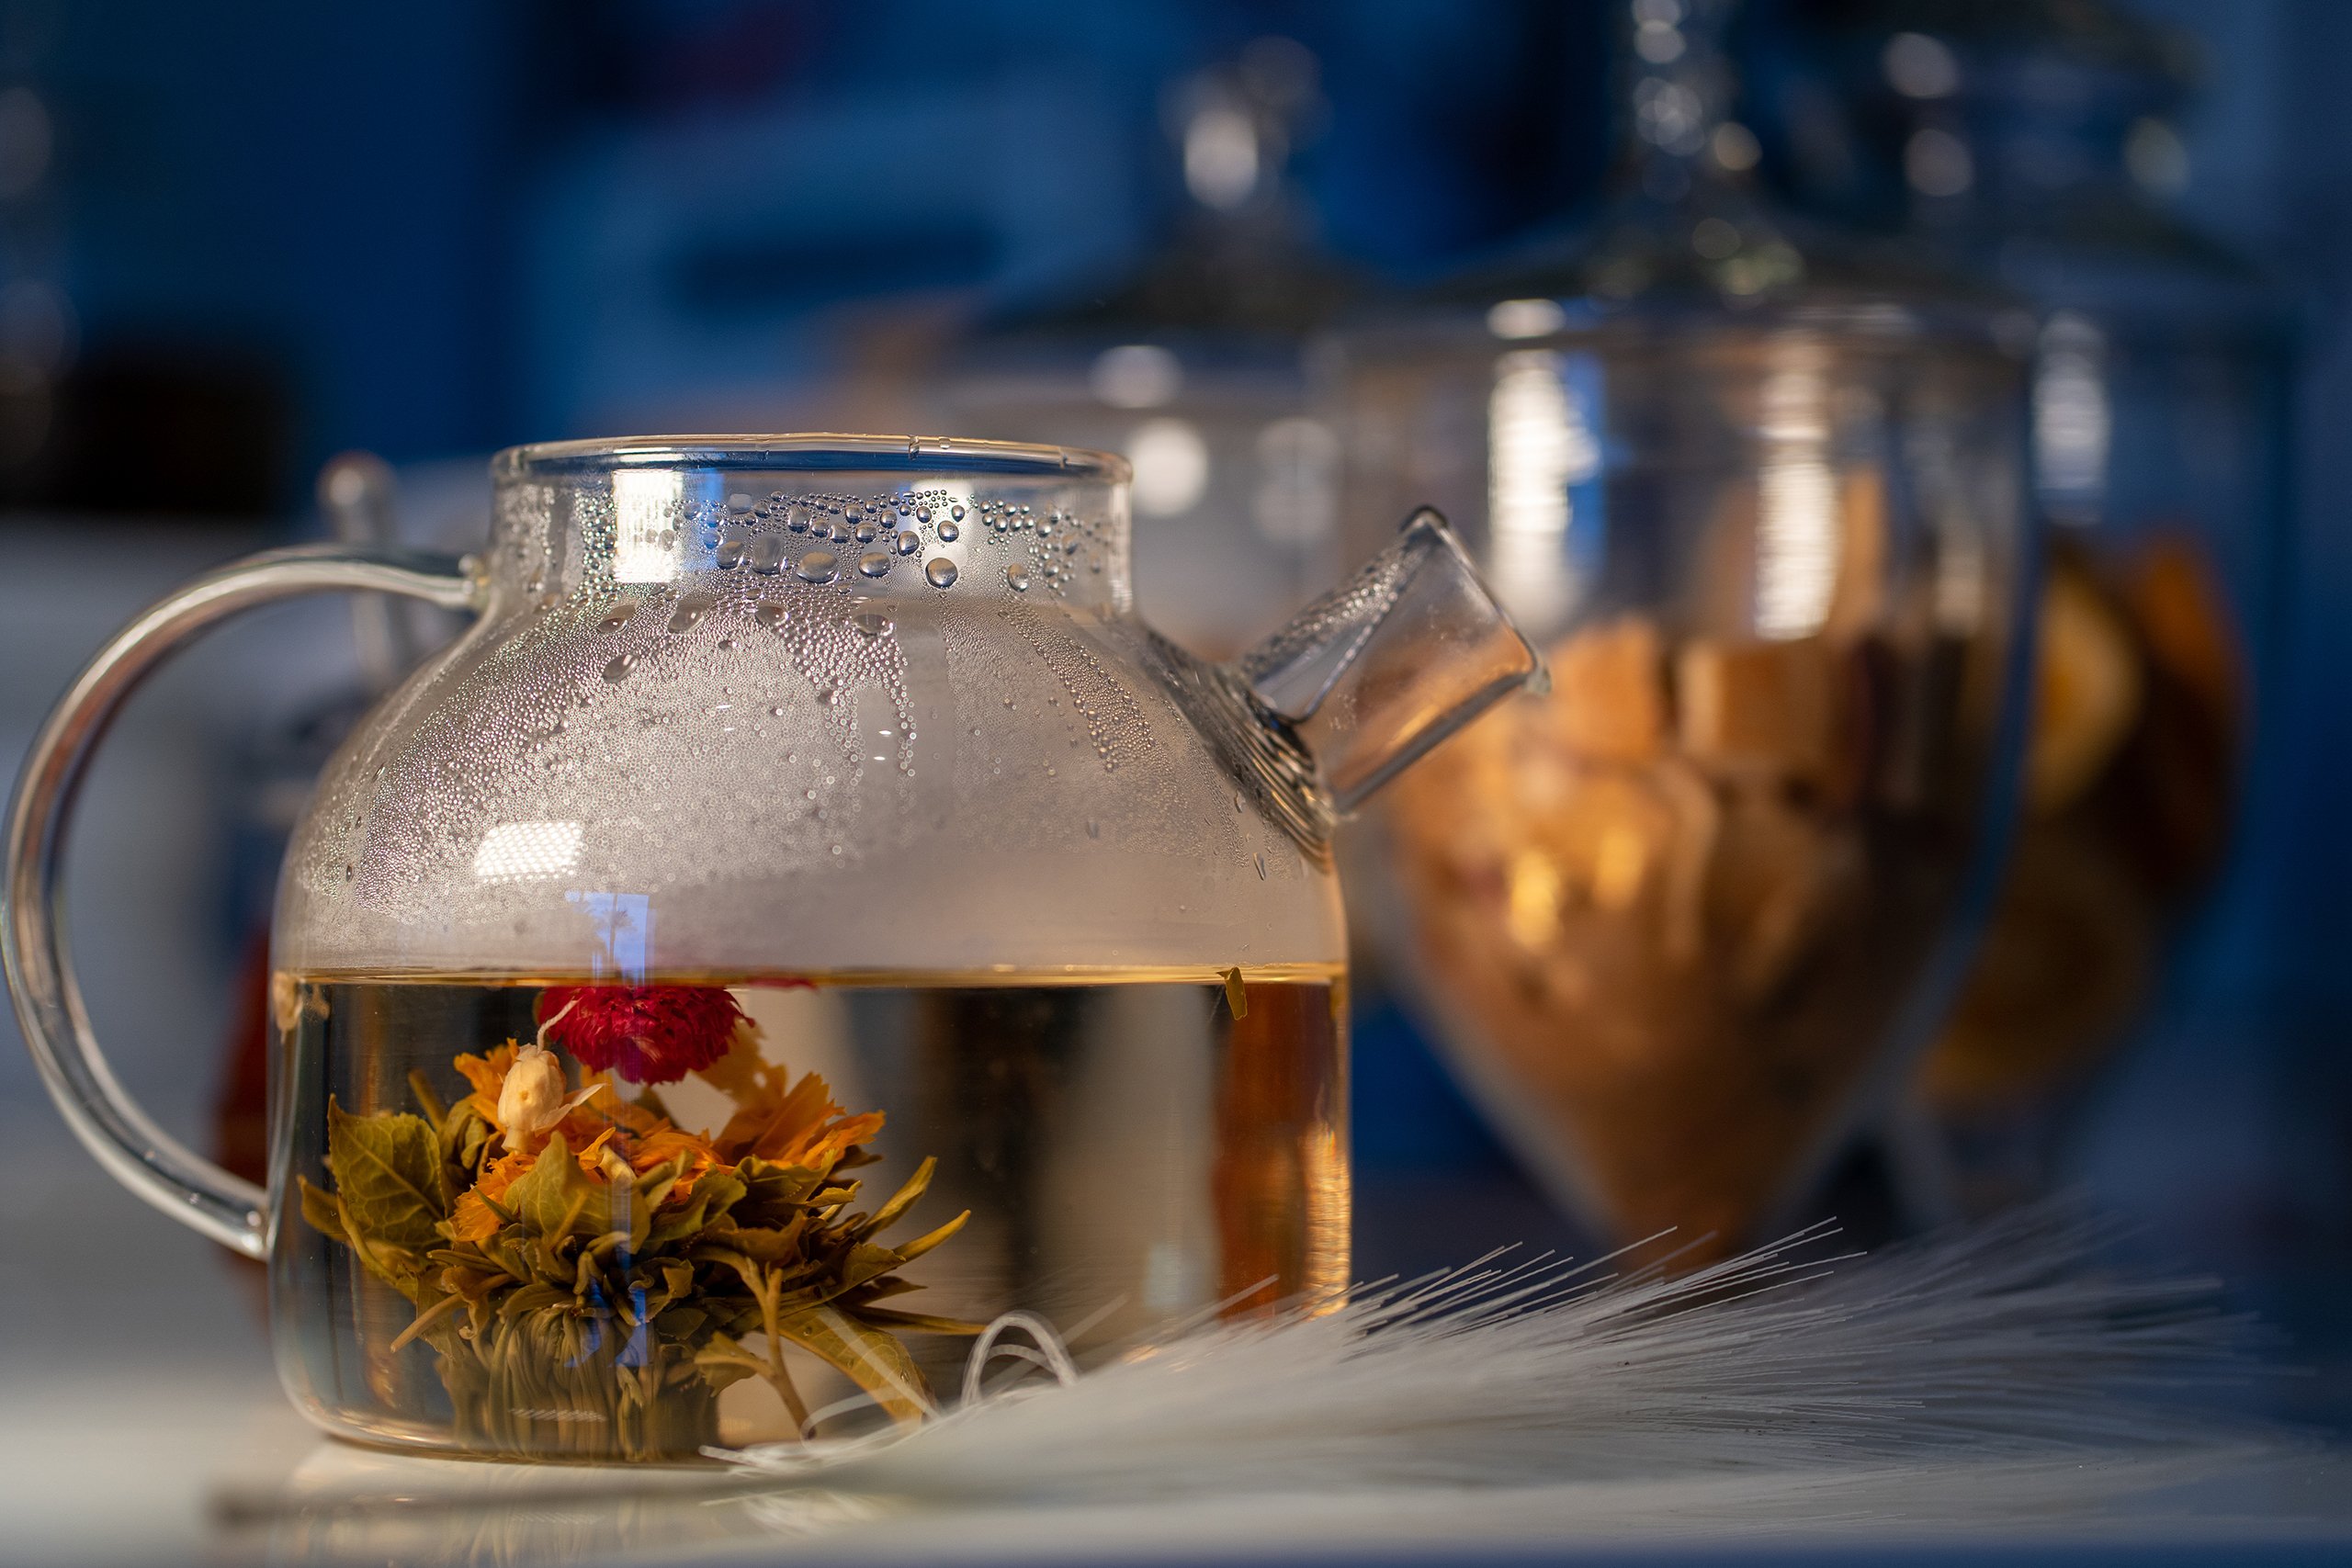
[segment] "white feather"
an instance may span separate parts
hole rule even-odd
[[[995,1392],[918,1429],[857,1440],[764,1446],[720,1456],[783,1483],[942,1498],[1103,1500],[1175,1494],[1307,1493],[1405,1487],[1668,1486],[1668,1509],[1712,1495],[1753,1510],[1758,1489],[1828,1506],[1838,1495],[1921,1484],[1922,1464],[1979,1478],[1955,1485],[1981,1504],[1985,1475],[2021,1495],[2057,1465],[2077,1476],[2123,1462],[2242,1450],[2261,1434],[2227,1426],[2193,1396],[2248,1371],[2245,1321],[2221,1313],[2212,1281],[2152,1280],[2109,1272],[2097,1262],[2111,1234],[2067,1213],[2041,1209],[1963,1235],[1856,1261],[1806,1262],[1819,1230],[1678,1278],[1656,1267],[1612,1278],[1566,1266],[1479,1267],[1401,1287],[1362,1290],[1317,1313],[1204,1325],[1097,1371]]]

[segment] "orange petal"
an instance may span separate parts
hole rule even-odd
[[[510,1038],[504,1044],[492,1049],[484,1058],[463,1053],[456,1057],[454,1064],[459,1073],[466,1077],[475,1091],[494,1106],[508,1072],[512,1067],[519,1050],[517,1043]]]

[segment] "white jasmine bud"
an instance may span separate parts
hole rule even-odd
[[[571,1107],[563,1068],[555,1055],[536,1043],[523,1046],[501,1086],[496,1117],[511,1145],[537,1138],[558,1124]]]

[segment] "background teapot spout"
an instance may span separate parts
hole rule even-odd
[[[1265,706],[1291,723],[1316,758],[1329,801],[1340,813],[1350,812],[1402,770],[1505,696],[1525,686],[1546,684],[1543,660],[1478,576],[1454,533],[1438,511],[1421,507],[1406,521],[1397,542],[1368,562],[1350,582],[1316,602],[1231,667]]]

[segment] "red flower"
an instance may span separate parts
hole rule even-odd
[[[615,1072],[622,1078],[643,1085],[673,1082],[720,1059],[729,1049],[735,1030],[746,1018],[728,990],[717,987],[652,986],[549,987],[541,993],[535,1009],[548,1038],[592,1070]]]

